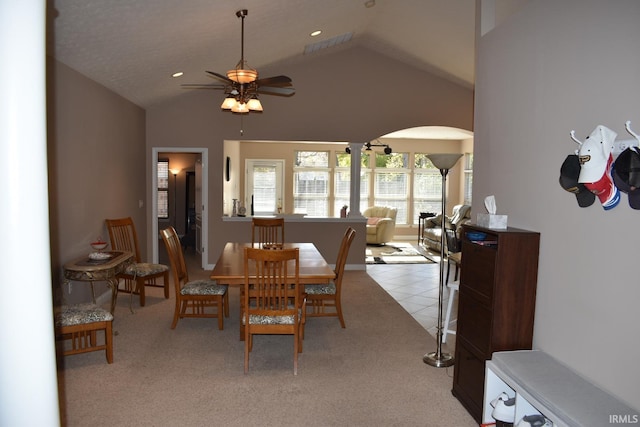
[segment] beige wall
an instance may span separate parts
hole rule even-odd
[[[597,204],[587,208],[579,208],[573,195],[564,191],[558,184],[559,169],[565,157],[578,147],[568,137],[573,129],[582,140],[600,123],[616,131],[621,139],[630,139],[623,126],[630,119],[640,129],[640,107],[637,88],[640,65],[637,42],[640,38],[640,3],[635,0],[608,2],[597,0],[540,0],[527,2],[521,9],[479,41],[476,93],[475,126],[474,211],[479,212],[485,195],[496,194],[499,213],[509,214],[509,225],[541,232],[541,241],[534,346],[555,356],[598,384],[624,399],[636,408],[640,408],[640,370],[636,367],[640,356],[638,336],[640,289],[637,270],[639,233],[636,226],[640,213],[630,208],[624,193],[619,206],[607,212]]]
[[[215,262],[225,242],[234,239],[234,233],[221,220],[224,211],[223,188],[229,188],[239,193],[240,182],[226,183],[223,179],[223,170],[225,141],[244,140],[313,141],[343,141],[366,142],[389,132],[409,127],[431,125],[451,126],[471,130],[473,95],[472,91],[362,48],[353,48],[349,50],[307,58],[304,63],[290,63],[260,71],[263,75],[286,74],[292,78],[297,93],[289,98],[263,96],[264,113],[239,117],[220,110],[221,96],[209,91],[196,91],[188,92],[174,100],[147,108],[147,152],[151,153],[152,148],[165,146],[208,147],[210,164],[208,257],[210,265]],[[421,82],[403,94],[403,103],[396,102],[398,87],[392,82],[398,81]],[[327,240],[339,241],[342,231],[335,235],[327,236]],[[334,258],[334,254],[324,254],[329,258]],[[147,201],[152,197],[148,191]]]
[[[131,216],[136,224],[143,258],[146,254],[147,218],[145,206],[147,187],[145,183],[145,114],[144,110],[57,61],[48,60],[48,153],[52,274],[55,286],[62,280],[62,264],[91,251],[89,243],[99,236],[108,241],[105,219]],[[88,284],[74,284],[72,294],[67,289],[62,290],[70,302],[86,301],[90,294]],[[106,287],[97,286],[97,293],[101,292]]]

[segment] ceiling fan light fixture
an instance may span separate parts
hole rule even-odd
[[[234,113],[238,113],[242,114],[250,112],[249,111],[249,109],[246,103],[242,102],[236,102],[236,104],[230,110]]]
[[[258,72],[256,70],[249,68],[243,68],[239,65],[237,68],[227,71],[227,77],[231,80],[237,83],[244,84],[251,83],[257,80],[258,76]],[[246,67],[246,64],[242,65]]]
[[[259,99],[255,95],[247,102],[247,106],[250,111],[254,111],[261,112],[263,111],[263,108]]]
[[[221,108],[225,110],[230,110],[235,106],[237,102],[235,98],[233,96],[229,95],[224,99],[224,100],[222,104],[221,103]]]

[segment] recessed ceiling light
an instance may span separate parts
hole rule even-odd
[[[321,30],[317,30],[310,33],[311,38],[312,37],[315,37],[321,34],[322,32]]]
[[[172,78],[173,76],[174,78],[183,76],[184,73],[180,71],[181,72],[176,72],[172,74]]]

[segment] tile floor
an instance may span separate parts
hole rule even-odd
[[[439,262],[430,264],[367,264],[366,269],[367,273],[378,283],[409,313],[432,335],[436,336],[437,330],[439,279]],[[453,352],[455,347],[455,335],[448,335],[446,343],[443,347],[443,351]],[[457,316],[457,293],[456,293],[452,312],[450,329],[455,329]],[[443,296],[443,311],[442,316],[444,322],[449,294],[449,289],[445,288]],[[453,266],[450,280],[453,280]]]

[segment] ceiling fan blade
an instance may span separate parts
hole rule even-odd
[[[280,87],[291,86],[292,82],[291,78],[283,75],[268,77],[267,78],[259,79],[255,82],[259,86],[273,86]]]
[[[233,83],[233,81],[226,76],[215,72],[209,71],[204,71],[210,75],[223,80],[226,82],[231,83]]]
[[[226,86],[222,84],[182,84],[181,87],[189,89],[224,89],[228,86]]]
[[[291,96],[295,94],[295,88],[291,87],[279,87],[265,86],[261,86],[257,88],[257,92],[262,94],[269,95],[287,96]]]

